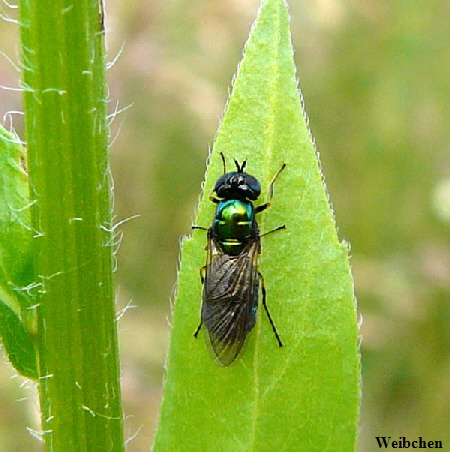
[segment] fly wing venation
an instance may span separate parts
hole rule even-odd
[[[220,252],[213,242],[208,245],[208,259],[204,287],[202,309],[202,320],[208,331],[208,341],[214,354],[222,365],[227,366],[233,362],[239,354],[247,336],[255,324],[258,301],[259,277],[257,267],[257,259],[259,247],[258,241],[255,240],[237,256],[231,256]]]

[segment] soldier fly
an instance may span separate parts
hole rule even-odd
[[[221,365],[228,366],[238,357],[247,336],[255,325],[258,306],[259,285],[261,280],[262,303],[279,346],[283,345],[270,314],[266,302],[266,292],[262,275],[258,270],[258,257],[261,252],[260,237],[284,228],[284,224],[260,236],[255,214],[262,212],[270,206],[272,201],[274,182],[285,167],[284,163],[271,181],[269,188],[270,197],[268,202],[257,207],[253,205],[261,193],[260,183],[255,177],[245,172],[246,160],[240,164],[235,160],[236,171],[227,173],[225,158],[221,152],[224,173],[217,181],[210,199],[218,206],[210,229],[196,226],[192,228],[207,230],[207,256],[206,265],[200,269],[201,279],[203,286],[201,321],[193,336],[197,338],[203,323],[207,330],[207,339],[215,357]]]

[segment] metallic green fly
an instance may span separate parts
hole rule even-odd
[[[241,351],[246,338],[255,325],[258,306],[259,285],[261,280],[262,303],[279,346],[283,345],[270,314],[266,302],[266,292],[262,275],[258,270],[258,257],[261,252],[261,236],[286,228],[282,225],[260,236],[255,214],[262,212],[272,204],[274,182],[285,167],[284,163],[271,181],[269,188],[270,195],[269,202],[256,207],[251,203],[257,199],[261,193],[260,183],[255,177],[245,172],[246,160],[239,164],[235,159],[236,171],[227,173],[225,158],[221,153],[224,173],[216,182],[211,199],[217,206],[212,225],[209,229],[196,226],[192,228],[207,230],[207,264],[200,270],[203,287],[201,322],[194,334],[196,338],[203,324],[207,330],[207,338],[215,357],[220,365],[227,366],[234,362]]]

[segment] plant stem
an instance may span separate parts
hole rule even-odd
[[[20,13],[25,95],[25,108],[30,194],[33,201],[32,214],[35,253],[37,336],[40,383],[40,396],[45,447],[49,451],[122,451],[123,447],[118,355],[112,274],[113,266],[113,245],[111,211],[111,193],[107,138],[104,38],[100,0],[20,0]]]

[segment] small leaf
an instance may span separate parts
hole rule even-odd
[[[1,188],[0,195],[0,228],[2,232],[0,239],[1,260],[0,275],[5,276],[18,283],[24,282],[30,277],[27,273],[31,259],[30,248],[32,237],[30,225],[30,215],[27,174],[24,168],[25,156],[21,145],[15,136],[0,126],[0,184]]]
[[[27,332],[22,320],[23,313],[28,313],[27,320],[31,320],[31,314],[27,309],[32,302],[25,288],[31,281],[31,236],[28,188],[26,173],[23,167],[24,163],[24,152],[16,137],[1,127],[0,128],[0,205],[0,335],[10,361],[19,372],[26,376],[35,378],[37,376],[35,351],[31,335]]]
[[[205,263],[205,234],[199,231],[183,241],[177,298],[175,302],[170,351],[164,397],[154,450],[243,450],[247,451],[298,450],[318,451],[355,450],[359,400],[359,364],[356,311],[346,245],[339,242],[315,150],[307,125],[298,91],[286,5],[283,0],[265,0],[246,46],[244,57],[239,67],[225,116],[214,145],[196,224],[207,228],[211,223],[215,207],[208,199],[216,179],[223,173],[220,151],[227,157],[228,171],[233,170],[233,159],[247,160],[246,171],[258,178],[264,190],[258,203],[268,202],[270,181],[284,162],[288,165],[276,181],[272,206],[258,216],[261,234],[285,223],[286,229],[262,238],[260,270],[265,280],[268,307],[285,346],[279,348],[264,310],[260,307],[257,322],[240,360],[230,367],[218,367],[210,357],[202,340],[196,340],[191,336],[199,322],[201,287],[198,269]]]
[[[17,315],[4,303],[0,303],[0,330],[3,344],[7,353],[9,360],[18,372],[27,377],[37,379],[38,375],[37,371],[36,354],[34,346],[30,335],[25,329],[23,324]]]

